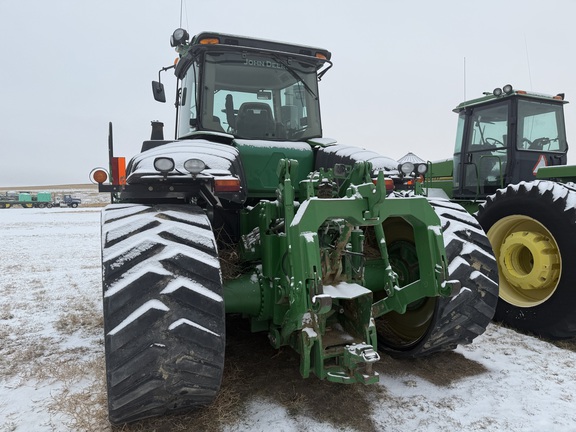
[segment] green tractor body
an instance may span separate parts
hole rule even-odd
[[[109,143],[111,172],[110,182],[104,172],[94,172],[101,192],[111,192],[112,202],[102,213],[102,243],[104,322],[109,410],[112,423],[120,423],[209,404],[218,393],[224,364],[226,314],[239,314],[247,319],[253,332],[265,332],[274,348],[290,346],[300,359],[300,374],[340,383],[376,383],[379,378],[374,366],[382,352],[398,356],[415,357],[469,343],[484,330],[495,312],[497,285],[489,242],[475,220],[460,207],[447,202],[436,203],[421,196],[404,197],[391,193],[394,185],[401,187],[406,181],[395,160],[322,137],[317,83],[331,65],[329,52],[323,49],[215,33],[201,33],[188,42],[186,31],[178,29],[171,40],[181,56],[174,70],[178,80],[176,138],[165,140],[159,122],[153,122],[152,139],[143,143],[141,153],[133,157],[125,168],[113,152],[111,134]],[[165,101],[164,86],[159,81],[152,84],[156,100]]]
[[[566,338],[576,336],[576,297],[574,288],[576,281],[576,271],[573,246],[576,239],[575,218],[576,190],[573,183],[576,178],[576,166],[567,166],[567,143],[563,113],[564,95],[551,96],[518,90],[506,86],[480,98],[461,103],[454,110],[459,116],[453,159],[433,162],[426,185],[430,196],[442,196],[460,204],[475,214],[490,239],[498,264],[500,298],[495,318],[513,327],[551,338]]]

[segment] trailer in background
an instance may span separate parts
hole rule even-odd
[[[70,207],[75,208],[79,206],[81,202],[80,198],[76,198],[69,194],[66,194],[61,197],[56,197],[50,192],[16,192],[10,191],[0,196],[0,208],[9,208],[17,206],[24,208],[41,208],[64,207]]]

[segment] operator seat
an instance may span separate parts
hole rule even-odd
[[[203,126],[208,129],[211,130],[219,132],[225,132],[221,124],[221,121],[219,117],[214,115],[211,120],[207,119],[203,120]]]
[[[251,139],[268,139],[276,136],[276,126],[273,117],[271,108],[268,104],[259,102],[248,102],[242,104],[239,109],[236,121],[236,131],[239,137]]]

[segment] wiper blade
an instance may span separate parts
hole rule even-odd
[[[293,78],[295,78],[297,81],[302,83],[307,91],[318,101],[318,97],[312,89],[293,68],[277,55],[273,55],[273,58],[283,65]]]

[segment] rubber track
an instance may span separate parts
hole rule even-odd
[[[224,360],[225,334],[224,304],[222,296],[222,282],[216,245],[209,221],[201,209],[189,206],[152,206],[115,204],[107,207],[102,214],[103,295],[106,369],[110,421],[115,424],[129,422],[148,417],[208,404],[214,399],[220,387]]]
[[[396,357],[422,357],[436,352],[454,349],[458,345],[468,344],[484,332],[494,315],[498,299],[498,286],[497,267],[489,241],[476,219],[460,206],[449,201],[438,199],[428,199],[441,220],[449,269],[449,280],[460,280],[462,286],[460,292],[452,298],[439,297],[434,320],[429,331],[422,341],[408,351],[392,351],[386,348],[384,351]]]

